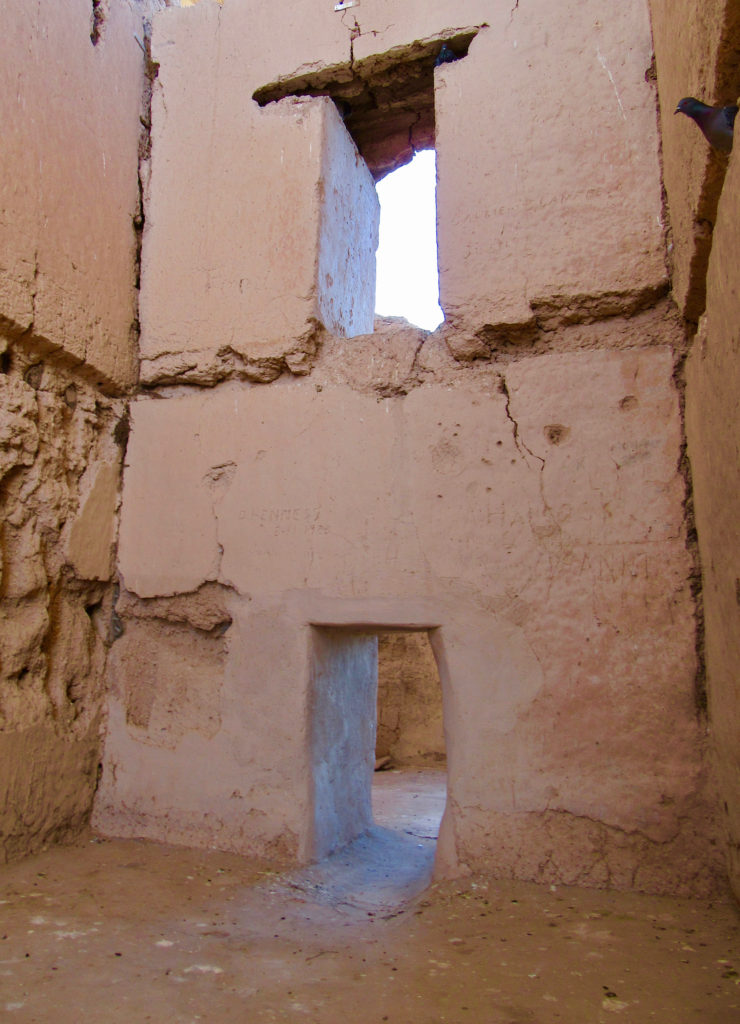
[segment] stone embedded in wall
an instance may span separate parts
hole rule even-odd
[[[9,349],[7,370],[0,375],[3,410],[0,416],[0,493],[2,500],[2,556],[0,602],[0,777],[4,798],[0,803],[0,860],[37,850],[43,843],[73,835],[87,822],[97,781],[108,625],[111,613],[110,552],[114,535],[120,451],[112,435],[123,408],[121,401],[105,398],[79,378],[36,351],[16,343]],[[90,495],[87,478],[96,480]],[[103,501],[96,481],[103,480]]]
[[[120,481],[120,467],[117,461],[115,464],[105,464],[99,467],[92,486],[79,515],[74,522],[69,537],[69,559],[77,575],[85,579],[110,580],[112,571],[112,562]]]

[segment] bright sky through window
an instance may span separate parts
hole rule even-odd
[[[434,330],[444,319],[438,300],[438,283],[435,192],[436,188],[436,155],[434,150],[426,150],[417,154],[411,162],[388,175],[378,183],[377,190],[380,202],[380,238],[376,261],[376,314],[382,316],[400,316],[427,330]]]

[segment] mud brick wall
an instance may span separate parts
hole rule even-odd
[[[186,10],[169,9],[155,20],[151,54],[157,64],[142,269],[142,393],[132,405],[119,556],[122,638],[114,647],[105,767],[94,818],[100,829],[301,860],[317,854],[315,814],[347,770],[357,786],[371,762],[336,762],[329,711],[352,675],[367,693],[362,644],[331,639],[399,629],[428,631],[442,682],[449,795],[436,860],[441,875],[480,869],[527,879],[690,893],[715,891],[725,877],[706,739],[700,642],[678,369],[685,351],[685,327],[669,293],[649,12],[642,0],[608,8],[598,2],[406,5],[370,0],[345,13],[303,2],[280,12],[280,48],[274,47],[276,12],[250,0],[205,1]],[[438,161],[438,227],[444,327],[431,336],[398,322],[356,320],[378,217],[368,182],[414,146],[414,135],[397,131],[414,80],[420,121],[430,90]],[[394,118],[385,149],[367,109],[368,93]],[[352,822],[339,816],[334,827],[322,821],[321,852],[346,839]],[[434,57],[445,38],[466,57],[434,69]],[[344,672],[332,672],[319,702],[312,687],[324,658]],[[345,263],[345,288],[321,268]],[[359,738],[367,724],[348,702]],[[200,620],[204,596],[219,609]],[[358,97],[349,114],[341,103],[350,91]]]
[[[113,638],[113,582],[122,454],[127,434],[124,394],[137,378],[137,224],[140,218],[138,168],[146,78],[145,57],[134,35],[145,41],[143,15],[161,4],[66,2],[8,0],[3,6],[0,75],[0,119],[4,127],[0,161],[0,661],[0,860],[23,855],[47,842],[73,836],[88,820],[99,775],[104,717],[106,651]]]

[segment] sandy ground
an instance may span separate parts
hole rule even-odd
[[[88,836],[74,846],[55,849],[2,870],[0,877],[0,1019],[12,1022],[256,1022],[474,1024],[608,1024],[613,1021],[718,1024],[740,1023],[740,916],[734,905],[471,879],[427,887],[444,790],[438,775],[391,773],[376,776],[375,813],[379,826],[347,851],[307,870],[280,876],[236,856]]]

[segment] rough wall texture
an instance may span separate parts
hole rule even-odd
[[[87,821],[96,784],[100,750],[106,644],[110,642],[114,524],[118,500],[120,449],[113,437],[122,410],[120,400],[106,399],[72,373],[27,354],[20,345],[11,351],[4,374],[0,374],[3,414],[0,424],[0,499],[2,503],[0,606],[0,858],[19,856],[50,840],[70,835]]]
[[[3,7],[0,113],[4,133],[0,162],[0,657],[0,860],[18,856],[76,832],[88,821],[100,762],[106,647],[111,641],[114,553],[122,455],[127,431],[122,399],[112,397],[135,381],[136,265],[140,118],[144,80],[144,55],[133,34],[143,40],[142,13],[162,4],[131,4],[122,0],[97,5],[97,15],[89,1],[23,3],[10,0]]]
[[[413,633],[384,633],[378,639],[378,694],[376,758],[390,757],[392,765],[410,765],[443,766],[446,759],[443,725],[442,692],[436,663],[426,632]]]
[[[662,116],[665,178],[673,234],[674,295],[690,322],[706,310],[691,345],[685,371],[686,426],[703,581],[704,638],[712,747],[718,775],[722,810],[728,841],[730,878],[736,894],[740,895],[740,692],[737,669],[740,664],[740,539],[738,395],[740,391],[738,365],[740,298],[737,280],[740,228],[738,145],[729,159],[712,152],[695,126],[669,114],[678,99],[689,93],[710,102],[733,103],[740,91],[740,4],[723,0],[700,5],[651,2]]]

